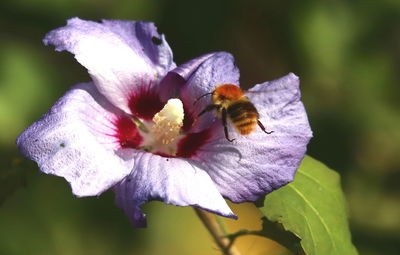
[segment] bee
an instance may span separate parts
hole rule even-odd
[[[255,106],[238,86],[231,84],[222,84],[215,87],[213,91],[205,94],[196,99],[195,103],[204,96],[211,95],[212,103],[204,108],[197,116],[199,117],[205,113],[213,110],[217,110],[217,115],[221,118],[224,129],[225,138],[230,142],[232,142],[236,139],[230,139],[227,126],[227,120],[235,127],[236,131],[242,135],[247,135],[254,131],[257,125],[261,128],[263,132],[270,134],[274,131],[267,131],[259,119],[259,114]]]

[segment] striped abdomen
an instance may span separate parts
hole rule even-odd
[[[258,119],[259,115],[256,109],[252,103],[248,100],[242,100],[232,103],[227,109],[227,115],[229,119],[233,125],[240,134],[245,135],[249,134],[256,129]]]

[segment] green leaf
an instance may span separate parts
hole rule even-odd
[[[351,241],[351,236],[349,230],[345,199],[340,184],[340,179],[339,175],[320,162],[308,156],[306,156],[297,172],[293,182],[277,190],[266,196],[264,203],[264,207],[260,208],[269,221],[281,223],[287,231],[291,232],[301,239],[300,244],[306,255],[347,255],[358,254]],[[264,229],[267,233],[269,229]]]

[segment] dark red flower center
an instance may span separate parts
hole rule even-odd
[[[193,158],[201,147],[205,144],[206,144],[211,135],[210,129],[205,130],[198,133],[190,133],[180,140],[177,146],[177,157],[186,158]]]
[[[114,124],[116,128],[116,133],[115,137],[116,137],[119,143],[122,148],[137,148],[142,143],[143,139],[143,138],[140,134],[136,125],[131,118],[130,118],[126,116],[120,116],[115,120]]]
[[[139,148],[141,147],[150,148],[151,152],[164,157],[172,157],[193,158],[202,146],[206,143],[210,136],[210,131],[206,130],[198,133],[188,133],[176,143],[170,145],[175,147],[170,151],[176,151],[173,153],[165,153],[166,150],[156,144],[143,144],[143,142],[154,140],[152,139],[144,139],[144,136],[152,136],[152,130],[151,128],[154,124],[153,120],[154,116],[162,110],[166,103],[162,101],[157,89],[149,83],[147,86],[142,84],[139,89],[135,90],[129,97],[128,106],[133,116],[138,119],[149,129],[147,133],[139,131],[137,124],[135,122],[133,117],[123,116],[118,117],[114,122],[116,130],[116,137],[119,143],[122,148]],[[184,112],[183,126],[181,127],[181,131],[185,133],[189,132],[194,122],[194,114],[190,109],[190,104],[183,104]]]
[[[132,114],[138,118],[145,120],[151,120],[156,113],[160,111],[163,107],[165,103],[161,101],[159,94],[153,89],[151,89],[151,83],[147,86],[143,86],[139,89],[130,95],[128,103],[128,106]]]

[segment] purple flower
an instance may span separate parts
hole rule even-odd
[[[198,113],[210,103],[210,98],[204,98],[194,105],[195,99],[221,84],[239,84],[239,72],[231,55],[225,52],[209,53],[176,68],[172,58],[172,52],[163,35],[158,34],[153,23],[129,21],[104,20],[100,23],[72,18],[66,26],[49,32],[44,39],[45,45],[54,45],[57,51],[68,50],[87,70],[94,81],[75,85],[39,120],[22,133],[17,140],[17,145],[24,156],[37,162],[42,172],[64,177],[71,185],[73,194],[79,197],[98,195],[112,187],[116,195],[116,202],[127,214],[134,226],[145,226],[146,220],[140,206],[150,200],[160,200],[173,205],[198,207],[227,217],[236,218],[226,203],[223,196],[236,203],[254,200],[292,181],[296,170],[305,153],[311,134],[305,110],[300,100],[299,79],[292,73],[277,80],[257,85],[247,95],[259,111],[261,121],[273,134],[267,135],[258,128],[248,136],[238,135],[229,124],[229,135],[235,139],[234,143],[226,140],[220,119],[211,112],[197,118]]]

